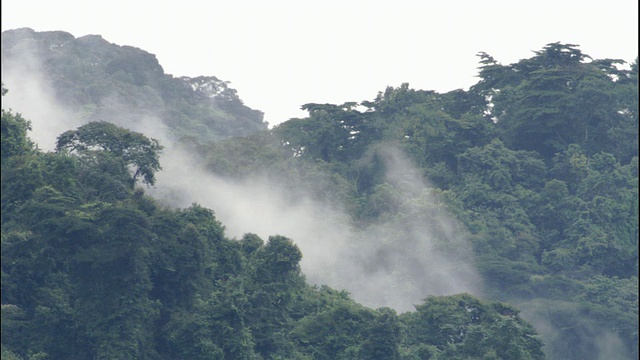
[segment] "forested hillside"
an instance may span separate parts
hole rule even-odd
[[[470,233],[475,263],[485,282],[485,297],[517,305],[544,336],[548,357],[558,359],[596,359],[604,348],[617,351],[610,357],[633,358],[637,355],[638,313],[638,94],[637,61],[625,69],[620,60],[592,59],[575,45],[553,43],[518,63],[502,66],[488,54],[480,53],[479,82],[468,91],[458,90],[443,94],[410,88],[407,84],[380,92],[373,101],[303,105],[310,115],[304,119],[292,119],[267,132],[212,144],[203,154],[210,170],[237,179],[260,171],[293,189],[306,188],[320,198],[347,202],[352,217],[360,224],[383,221],[396,231],[386,245],[388,252],[402,253],[404,232],[398,230],[414,223],[432,223],[427,194],[419,193],[405,199],[400,184],[385,176],[389,146],[405,152],[432,183],[432,189]]]
[[[488,54],[480,53],[479,83],[469,89],[442,93],[410,88],[408,84],[387,88],[370,101],[303,105],[309,117],[287,121],[270,129],[233,94],[235,122],[189,115],[205,110],[220,115],[220,100],[192,100],[193,91],[159,94],[157,84],[186,84],[164,74],[153,56],[135,49],[136,56],[105,62],[98,73],[59,59],[66,71],[51,70],[63,101],[75,109],[86,108],[85,124],[60,134],[55,151],[43,152],[28,138],[29,121],[8,108],[2,110],[2,357],[30,359],[536,359],[638,358],[638,93],[637,60],[626,69],[619,60],[589,58],[576,45],[552,43],[516,64],[502,65]],[[144,105],[150,99],[161,99],[165,113],[189,120],[174,123],[160,117],[198,162],[199,168],[235,182],[259,176],[283,185],[293,200],[303,195],[344,208],[357,233],[358,260],[369,272],[388,271],[393,258],[405,259],[401,267],[389,270],[420,287],[422,278],[405,275],[418,265],[411,261],[434,253],[452,258],[454,265],[443,269],[465,277],[465,265],[478,269],[483,288],[475,295],[426,296],[412,311],[365,307],[352,299],[348,292],[308,283],[299,265],[304,255],[289,234],[275,234],[264,240],[254,233],[231,239],[213,210],[196,204],[186,208],[167,207],[167,201],[144,194],[162,171],[163,144],[155,139],[101,120],[113,102],[87,95],[99,84],[138,95],[132,118],[158,105]],[[75,39],[66,33],[47,33],[46,37],[63,39],[40,48],[51,69],[56,69],[56,49],[73,45],[78,59],[89,59],[88,38]],[[406,239],[427,228],[432,236],[430,247],[413,247]],[[17,32],[41,39],[26,29],[3,36],[3,61]],[[454,239],[463,235],[473,249],[467,254]],[[451,214],[459,228],[454,233],[440,214]],[[391,287],[378,290],[392,298],[406,289]],[[410,177],[429,179],[428,187],[415,187]],[[404,158],[415,167],[399,167]],[[132,49],[108,45],[125,53]]]
[[[207,142],[226,137],[247,135],[267,128],[262,112],[248,108],[228,84],[214,76],[186,77],[175,77],[164,72],[155,55],[131,46],[121,46],[110,43],[98,35],[89,35],[77,38],[63,31],[39,32],[26,28],[2,32],[2,72],[26,79],[43,73],[54,92],[55,100],[84,122],[105,120],[129,127],[141,127],[147,118],[159,119],[153,126],[168,128],[171,140],[192,139]]]
[[[412,312],[399,315],[390,308],[369,309],[352,301],[346,292],[308,285],[299,267],[302,254],[293,241],[283,236],[270,236],[267,242],[250,232],[241,239],[226,239],[223,226],[209,209],[196,205],[181,210],[162,207],[134,186],[138,183],[154,184],[161,146],[157,141],[106,122],[93,122],[60,135],[55,152],[43,153],[26,137],[30,124],[18,114],[2,110],[2,359],[395,359],[491,357],[543,359],[542,344],[531,325],[521,319],[515,307],[499,302],[483,301],[466,294],[444,297],[429,297]]]

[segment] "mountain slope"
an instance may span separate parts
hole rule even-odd
[[[3,80],[8,88],[12,85],[5,80],[15,78],[22,82],[26,77],[39,76],[55,92],[54,97],[84,122],[102,120],[114,122],[135,129],[136,124],[146,118],[158,118],[169,130],[171,139],[192,138],[200,142],[206,142],[233,136],[244,136],[267,128],[262,112],[248,108],[228,84],[214,76],[201,76],[196,78],[178,77],[166,74],[154,55],[135,47],[112,44],[98,35],[89,35],[77,38],[63,31],[37,32],[28,28],[3,31],[2,36],[2,66]]]

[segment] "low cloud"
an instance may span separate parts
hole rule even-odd
[[[399,192],[398,205],[401,211],[411,212],[412,201],[418,200],[424,213],[408,217],[387,219],[357,227],[344,210],[335,204],[324,203],[305,195],[292,200],[286,195],[289,189],[264,177],[250,177],[240,181],[232,181],[213,174],[198,170],[198,165],[179,148],[169,147],[162,160],[164,171],[158,174],[157,188],[151,190],[152,195],[176,206],[183,207],[195,202],[214,210],[217,218],[225,225],[227,236],[239,238],[246,233],[254,233],[265,239],[270,235],[278,234],[292,238],[303,252],[302,269],[308,280],[315,284],[327,284],[335,288],[349,291],[356,300],[370,307],[388,306],[400,311],[410,311],[428,295],[446,295],[464,292],[479,294],[481,281],[473,266],[470,247],[459,224],[449,215],[405,156],[395,148],[384,149],[384,156],[387,167],[387,182]]]
[[[619,334],[603,326],[602,322],[591,317],[598,313],[577,303],[563,301],[543,299],[535,299],[518,305],[521,310],[521,316],[534,327],[544,340],[545,344],[545,354],[552,359],[586,359],[599,360],[622,359],[635,359]],[[593,341],[583,341],[589,338]]]
[[[52,84],[44,79],[41,63],[35,55],[8,59],[3,58],[2,65],[2,82],[8,92],[2,99],[2,107],[6,110],[10,109],[14,112],[20,114],[32,123],[32,130],[28,136],[44,151],[54,150],[57,138],[62,132],[82,125],[82,121],[72,112],[63,107],[55,98]]]
[[[356,226],[339,204],[329,204],[304,195],[291,199],[288,188],[263,176],[255,176],[235,181],[201,170],[193,157],[172,141],[159,117],[128,106],[115,94],[104,99],[97,112],[91,117],[66,109],[56,100],[52,86],[43,73],[37,57],[3,64],[3,81],[10,92],[3,100],[3,107],[21,113],[32,122],[33,130],[29,135],[43,151],[54,150],[57,136],[90,120],[105,120],[160,140],[165,149],[161,159],[162,170],[157,175],[156,187],[147,189],[148,193],[169,206],[184,207],[196,203],[212,209],[225,227],[227,236],[240,239],[244,233],[254,233],[265,239],[272,235],[283,235],[293,239],[303,252],[302,269],[308,281],[314,284],[324,284],[349,291],[356,300],[370,307],[388,306],[400,311],[410,311],[428,295],[445,295],[464,292],[479,294],[481,281],[473,267],[470,246],[464,239],[465,232],[440,203],[437,196],[406,157],[399,151],[391,147],[379,150],[386,168],[386,181],[396,194],[394,206],[407,217],[384,218],[375,223]]]

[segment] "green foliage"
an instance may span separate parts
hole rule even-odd
[[[1,118],[1,147],[0,152],[2,155],[2,160],[3,162],[10,157],[15,156],[24,155],[33,149],[34,145],[27,137],[27,131],[31,130],[29,121],[22,118],[20,114],[13,114],[9,111],[2,109]]]
[[[133,167],[132,182],[136,181],[138,176],[142,176],[144,184],[153,185],[155,181],[154,173],[160,169],[159,158],[162,147],[156,139],[150,139],[139,133],[120,128],[113,124],[102,121],[100,122],[92,122],[82,126],[75,130],[68,131],[59,136],[56,147],[56,151],[76,154],[88,163],[101,163],[107,161],[121,161],[124,168]]]
[[[89,35],[76,38],[71,34],[60,31],[37,32],[27,28],[3,31],[2,57],[5,68],[8,72],[20,66],[35,71],[36,65],[48,83],[54,84],[55,98],[69,110],[87,122],[106,119],[131,128],[139,128],[145,119],[153,118],[160,120],[158,125],[166,128],[168,137],[175,140],[190,136],[204,143],[233,136],[244,136],[267,129],[267,123],[263,121],[263,113],[245,106],[234,89],[230,88],[228,83],[213,76],[202,76],[194,78],[180,77],[165,74],[155,55],[131,46],[120,46],[109,42],[98,35]],[[40,61],[37,65],[26,64],[24,59],[37,54]]]
[[[343,161],[348,161],[359,157],[366,148],[366,143],[379,137],[379,132],[368,113],[363,113],[355,109],[357,103],[346,103],[341,105],[322,104],[304,104],[301,109],[309,111],[310,116],[306,119],[293,119],[276,127],[276,131],[279,135],[284,146],[291,149],[295,156],[300,156],[312,160],[318,159],[326,162]]]
[[[582,359],[596,360],[601,358],[632,359],[638,356],[637,343],[637,309],[626,312],[617,307],[608,308],[588,301],[568,301],[550,300],[539,298],[518,305],[522,311],[540,331],[546,341],[545,348],[548,358],[573,360]]]
[[[499,359],[543,359],[542,343],[531,326],[519,317],[518,310],[505,304],[481,301],[467,294],[445,297],[429,297],[421,304],[416,307],[417,312],[404,314],[403,321],[409,334],[406,343],[410,348],[403,350],[410,353],[423,352],[427,349],[418,350],[410,349],[421,344],[432,344],[429,356],[438,359],[494,358]]]
[[[345,302],[336,304],[330,308],[313,315],[303,318],[298,324],[293,334],[294,341],[300,344],[303,352],[312,359],[348,359],[364,350],[360,348],[367,335],[367,324],[372,322],[374,315],[372,311],[356,304]]]
[[[508,66],[498,65],[484,53],[485,63],[480,72],[481,81],[473,89],[491,97],[494,106],[490,108],[491,114],[498,123],[503,141],[513,148],[538,151],[546,160],[552,158],[556,152],[563,151],[571,144],[578,144],[590,155],[602,151],[613,152],[627,162],[630,150],[637,154],[637,139],[631,138],[638,133],[637,113],[633,115],[630,103],[619,96],[619,92],[630,94],[635,90],[615,79],[628,79],[633,76],[632,72],[617,69],[614,64],[623,62],[609,59],[588,62],[591,58],[579,50],[577,45],[553,43],[546,46],[533,57]],[[622,146],[626,149],[624,153],[618,151]]]
[[[401,341],[400,326],[400,322],[394,310],[387,308],[380,308],[376,317],[370,324],[366,332],[365,339],[362,344],[360,349],[359,358],[372,360],[377,359],[400,359],[399,345]]]
[[[404,199],[400,186],[388,177],[390,166],[383,150],[391,145],[402,150],[417,167],[416,177],[427,176],[444,202],[442,206],[455,215],[469,231],[475,255],[475,264],[484,278],[486,295],[493,299],[516,302],[546,299],[574,302],[590,308],[603,302],[582,294],[598,277],[630,279],[638,272],[637,141],[637,60],[627,71],[620,60],[592,59],[575,45],[555,43],[514,64],[501,65],[488,54],[481,53],[480,81],[468,91],[456,91],[446,94],[412,89],[406,84],[380,92],[374,100],[358,103],[304,105],[310,116],[285,122],[263,135],[218,144],[208,153],[216,173],[242,177],[258,172],[287,184],[293,195],[298,188],[312,189],[311,193],[340,194],[332,199],[346,208],[359,225],[382,219],[391,224],[432,224],[432,205],[424,205],[425,195],[415,191],[411,200]],[[452,357],[458,356],[422,343],[403,352],[405,357]],[[404,231],[385,230],[385,248],[400,252]],[[624,292],[622,282],[613,282],[610,301],[616,304]],[[595,332],[578,331],[573,339],[585,343]],[[485,352],[486,358],[499,358],[494,348]],[[602,324],[603,318],[594,317],[587,327]],[[499,336],[498,325],[491,333]],[[627,338],[625,347],[634,343]],[[507,322],[501,329],[511,329]]]
[[[57,153],[41,153],[28,139],[29,122],[9,112],[2,111],[2,314],[3,358],[268,359],[543,359],[637,358],[638,272],[638,140],[637,61],[625,70],[618,60],[589,58],[574,45],[554,43],[515,64],[501,65],[489,55],[481,52],[480,81],[468,91],[458,90],[445,94],[408,88],[408,84],[388,88],[371,101],[304,105],[309,117],[287,121],[267,131],[251,134],[256,127],[233,124],[237,115],[254,124],[257,114],[244,106],[234,91],[218,80],[204,77],[177,82],[163,75],[154,57],[119,53],[101,63],[109,76],[92,79],[87,93],[73,83],[96,75],[89,66],[75,68],[54,56],[51,64],[72,79],[59,85],[68,100],[82,103],[88,119],[103,111],[82,96],[104,100],[113,85],[141,108],[162,107],[173,131],[210,171],[236,181],[257,174],[283,184],[291,201],[310,193],[313,198],[340,204],[356,224],[354,231],[383,219],[385,226],[375,227],[384,249],[399,254],[424,251],[402,245],[413,229],[430,228],[435,245],[455,255],[459,242],[449,242],[441,213],[453,214],[473,246],[473,262],[483,279],[485,301],[466,294],[426,298],[415,311],[397,315],[392,309],[370,309],[353,302],[347,292],[307,284],[299,266],[303,255],[293,239],[274,234],[266,242],[253,233],[236,240],[227,239],[213,211],[195,204],[185,209],[164,208],[133,187],[137,180],[153,185],[161,147],[155,140],[105,122],[93,122],[59,136]],[[358,245],[367,247],[374,237],[360,236]],[[234,134],[248,135],[213,143],[207,142]],[[84,59],[83,45],[76,44],[74,53]],[[97,44],[104,40],[88,37],[81,42]],[[369,258],[372,268],[385,266]],[[61,34],[55,41],[73,40]],[[199,100],[186,95],[195,90]],[[399,289],[380,289],[383,294]]]

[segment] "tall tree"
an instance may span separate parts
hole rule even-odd
[[[56,148],[57,152],[64,152],[77,155],[87,161],[99,161],[104,154],[109,154],[108,158],[114,158],[119,160],[124,168],[132,167],[133,173],[131,178],[134,183],[140,175],[145,183],[152,186],[155,182],[155,172],[160,169],[159,156],[163,148],[156,139],[148,138],[142,134],[125,129],[104,121],[87,123],[75,130],[67,131],[58,137]]]
[[[629,107],[614,100],[618,80],[630,76],[615,67],[621,60],[604,60],[594,61],[572,44],[552,43],[535,52],[535,56],[507,66],[498,65],[489,55],[482,54],[483,62],[480,73],[481,81],[471,89],[485,95],[491,105],[487,110],[497,123],[503,141],[511,148],[537,151],[547,159],[551,159],[556,152],[563,151],[572,143],[580,144],[589,155],[602,151],[609,151],[612,144],[610,139],[620,135],[610,130],[626,122],[629,115],[625,110]]]

